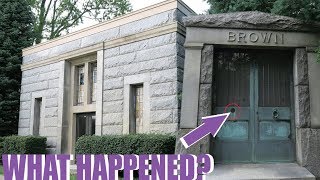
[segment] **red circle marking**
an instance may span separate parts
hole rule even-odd
[[[236,103],[230,103],[225,107],[224,112],[225,113],[227,113],[227,109],[230,107],[234,106],[234,107],[238,108],[237,112],[238,112],[236,116],[234,117],[229,117],[230,120],[238,120],[236,119],[240,118],[241,107]]]

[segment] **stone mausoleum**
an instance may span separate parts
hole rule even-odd
[[[83,135],[99,135],[141,133],[169,133],[177,135],[176,153],[209,153],[213,155],[217,164],[215,179],[226,179],[241,175],[241,170],[257,179],[265,177],[284,178],[313,179],[320,176],[320,65],[317,61],[316,49],[320,41],[320,23],[305,23],[296,19],[257,12],[245,12],[198,16],[180,0],[168,0],[163,2],[61,37],[24,49],[23,54],[19,135],[40,135],[48,138],[48,152],[53,153],[66,153],[73,154],[76,139]],[[230,117],[215,138],[208,136],[186,151],[178,139],[201,124],[201,117],[231,111]]]

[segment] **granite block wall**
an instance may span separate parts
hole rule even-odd
[[[173,9],[168,11],[161,13],[139,20],[126,24],[111,29],[107,29],[98,33],[75,40],[58,46],[41,51],[28,55],[24,56],[23,60],[23,64],[27,64],[31,63],[36,62],[65,53],[73,51],[81,48],[86,47],[102,42],[107,41],[118,38],[123,37],[147,30],[155,28],[178,21],[182,22],[182,17],[185,16],[179,9]]]
[[[176,32],[161,36],[105,50],[104,67],[103,110],[103,134],[122,134],[123,130],[124,106],[124,77],[146,73],[150,73],[150,103],[150,127],[149,132],[164,133],[172,133],[177,132],[180,115],[180,97],[182,89],[182,85],[184,61],[184,36]]]
[[[57,128],[58,118],[58,107],[59,85],[59,80],[60,74],[59,63],[56,63],[32,69],[31,70],[23,71],[22,75],[20,105],[19,127],[18,134],[24,136],[32,134],[31,129],[33,106],[32,103],[35,98],[42,98],[42,110],[41,118],[40,122],[39,135],[48,137],[47,143],[49,152],[55,152],[56,145],[57,141],[58,132]]]

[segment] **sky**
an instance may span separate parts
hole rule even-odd
[[[209,9],[209,5],[203,0],[183,0],[187,5],[197,13],[199,14],[204,13]],[[133,8],[133,11],[135,11],[151,5],[164,1],[165,0],[130,0],[130,2]],[[72,32],[97,24],[97,22],[88,19],[84,19],[84,23],[72,29],[70,32]]]
[[[198,14],[203,13],[209,8],[209,5],[203,0],[183,0],[186,4]],[[151,5],[154,4],[164,1],[165,0],[130,0],[131,3],[133,7],[133,10],[137,10]]]

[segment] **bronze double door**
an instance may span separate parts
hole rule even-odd
[[[251,162],[255,163],[264,162],[289,162],[294,161],[295,153],[294,140],[295,142],[293,111],[292,103],[293,85],[292,68],[293,54],[291,51],[279,50],[255,50],[233,49],[217,49],[214,56],[215,68],[215,73],[214,77],[215,85],[215,98],[213,104],[215,113],[231,112],[230,116],[216,137],[213,141],[211,150],[216,162],[220,163],[243,162]]]

